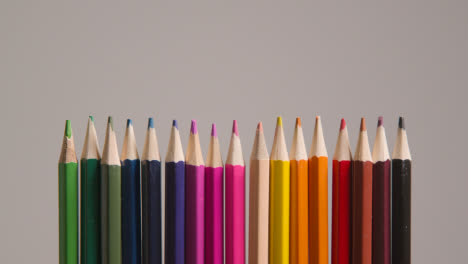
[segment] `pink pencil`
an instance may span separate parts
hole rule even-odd
[[[205,168],[199,140],[196,121],[192,120],[191,128],[186,157],[186,217],[185,221],[186,225],[186,243],[185,254],[186,264],[204,264],[204,247],[205,239],[204,235],[205,219]]]
[[[205,264],[223,264],[223,166],[215,124],[213,124],[212,129],[210,143],[206,162],[205,173],[205,193],[206,197],[205,202]]]
[[[245,177],[245,168],[237,124],[236,120],[234,119],[231,140],[225,167],[226,181],[225,187],[226,193],[226,248],[226,264],[245,264]]]

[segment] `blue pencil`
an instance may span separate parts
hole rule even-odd
[[[149,118],[145,143],[142,155],[142,218],[142,255],[143,253],[142,262],[144,264],[160,264],[162,261],[162,255],[161,234],[162,230],[161,223],[161,166],[159,150],[153,119]]]
[[[132,121],[128,118],[121,158],[121,173],[122,181],[121,185],[122,203],[122,211],[121,215],[122,223],[122,264],[141,264],[141,244],[140,189],[140,161],[138,155]]]
[[[177,121],[174,119],[172,127],[170,139],[166,156],[165,167],[166,184],[165,191],[166,198],[165,213],[165,264],[185,264],[185,161],[178,128]]]

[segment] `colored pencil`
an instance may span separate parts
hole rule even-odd
[[[121,176],[122,213],[122,264],[137,264],[141,263],[141,222],[140,193],[140,161],[137,149],[133,126],[131,119],[127,119],[126,131],[123,144],[121,158]]]
[[[392,248],[391,260],[395,264],[411,264],[411,177],[411,171],[412,161],[408,143],[404,119],[400,116],[397,136],[392,157]]]
[[[226,208],[226,264],[241,264],[245,263],[245,165],[242,151],[237,122],[235,119],[233,122],[232,134],[225,167],[226,172],[226,196],[225,198]]]
[[[165,247],[165,255],[164,259],[166,264],[185,264],[185,160],[179,133],[177,121],[173,120],[165,161]]]
[[[113,123],[112,117],[109,117],[106,134],[101,163],[101,251],[101,264],[107,264],[122,263],[121,208],[121,164],[119,158],[117,143]]]
[[[141,189],[142,197],[142,264],[158,264],[162,263],[162,223],[161,200],[161,166],[159,148],[153,119],[149,117],[144,148],[141,159],[142,179]]]
[[[66,122],[61,152],[58,165],[59,213],[59,264],[78,264],[78,165],[70,121],[68,119]]]
[[[269,264],[289,264],[289,229],[290,207],[290,163],[284,136],[282,120],[281,117],[278,117],[274,140],[271,153],[270,162],[270,202],[269,235]]]
[[[223,164],[219,146],[219,142],[215,125],[213,123],[205,170],[205,191],[206,195],[205,204],[205,232],[206,236],[205,241],[205,264],[222,264],[224,259],[223,254],[223,182]]]
[[[361,120],[360,132],[353,161],[352,192],[352,264],[371,264],[372,262],[372,178],[373,164],[369,146],[368,137],[364,117]]]
[[[309,239],[309,244],[310,264],[328,264],[328,156],[323,135],[321,120],[319,116],[316,116],[315,128],[309,158],[309,224],[310,228]]]
[[[378,121],[377,132],[373,147],[372,158],[374,163],[373,168],[373,184],[372,197],[373,201],[372,208],[373,215],[372,220],[372,263],[390,264],[390,210],[391,188],[390,184],[391,164],[383,122],[383,118],[379,117]]]
[[[307,153],[304,141],[303,132],[301,124],[301,120],[298,116],[296,120],[294,135],[290,152],[290,170],[291,184],[290,211],[290,263],[308,264],[309,260],[309,247],[308,236],[309,232],[308,207],[308,160]]]
[[[204,172],[205,168],[202,153],[200,146],[196,120],[192,120],[190,133],[186,157],[186,223],[186,264],[203,264],[205,260],[204,257],[204,245],[205,241],[204,232],[205,210],[205,176]]]
[[[100,263],[100,164],[101,160],[98,141],[94,124],[94,119],[91,115],[88,120],[87,131],[82,152],[81,161],[81,246],[81,264],[96,264]]]
[[[262,123],[259,121],[257,128],[254,142],[250,158],[250,174],[249,215],[249,259],[248,263],[253,264],[268,264],[268,239],[269,199],[269,156],[264,136]]]
[[[341,119],[340,129],[333,159],[332,205],[332,264],[350,264],[351,256],[351,208],[351,193],[352,157],[346,124],[344,119]]]

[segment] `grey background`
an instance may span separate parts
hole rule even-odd
[[[283,115],[288,146],[291,142],[295,116],[302,116],[307,148],[311,144],[314,116],[321,114],[329,156],[333,155],[340,118],[347,118],[353,150],[356,142],[360,116],[367,116],[371,145],[374,139],[377,116],[384,115],[390,151],[393,149],[398,115],[405,115],[414,164],[413,197],[413,263],[461,263],[468,255],[465,244],[467,235],[466,188],[468,182],[465,168],[467,95],[468,73],[468,5],[466,1],[414,1],[323,3],[292,3],[216,2],[194,1],[183,3],[151,3],[39,1],[0,1],[0,106],[1,112],[0,263],[57,263],[57,164],[65,119],[71,119],[79,156],[82,147],[87,116],[94,114],[101,148],[104,140],[106,116],[115,116],[118,143],[121,148],[126,118],[133,118],[140,154],[142,150],[147,116],[155,117],[162,158],[166,151],[171,118],[179,119],[183,144],[187,143],[190,119],[197,119],[205,156],[211,122],[217,123],[224,159],[227,151],[232,119],[238,119],[245,158],[249,159],[256,123],[263,120],[270,149],[276,116]]]

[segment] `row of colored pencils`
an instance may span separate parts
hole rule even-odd
[[[245,264],[245,166],[237,122],[234,121],[227,159],[223,165],[216,128],[213,123],[206,164],[203,159],[196,121],[192,121],[188,146],[184,157],[177,121],[173,120],[165,163],[165,187],[161,183],[161,160],[153,119],[149,119],[145,143],[141,159],[138,154],[132,121],[128,120],[120,159],[112,117],[108,121],[105,142],[101,158],[93,117],[90,116],[81,159],[81,263],[119,263],[145,264],[162,263],[162,188],[165,195],[164,262],[168,264],[223,264]],[[281,117],[278,117],[271,155],[269,155],[264,137],[262,123],[258,124],[250,159],[249,228],[248,263],[305,263],[328,264],[328,158],[320,118],[316,120],[310,153],[307,155],[300,117],[297,119],[291,148],[288,155]],[[369,146],[365,120],[361,120],[360,132],[354,156],[352,157],[345,120],[342,119],[333,161],[331,260],[333,264],[410,263],[411,203],[411,158],[408,146],[404,122],[401,117],[392,160],[389,154],[382,118],[380,116],[372,155]],[[70,123],[67,119],[59,165],[59,263],[78,263],[78,210],[78,165]]]

